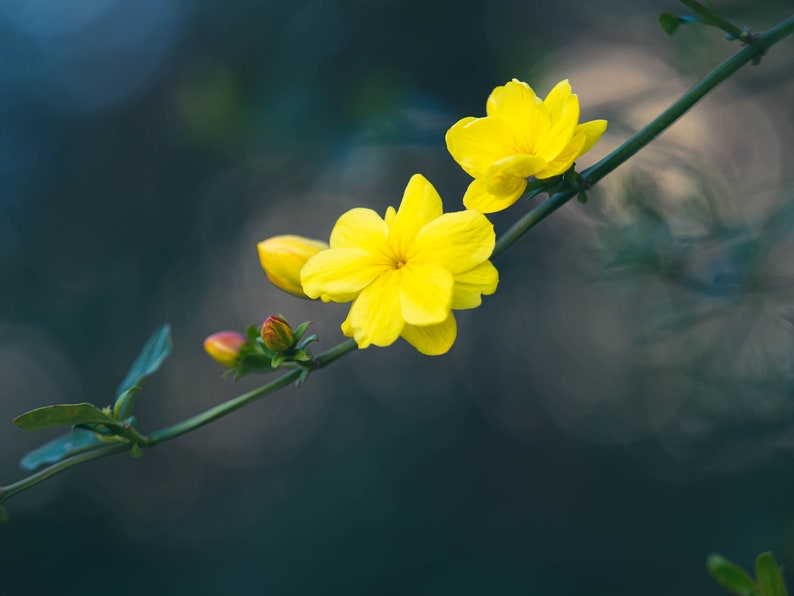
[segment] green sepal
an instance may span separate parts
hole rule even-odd
[[[113,408],[114,416],[119,419],[123,419],[131,415],[137,391],[130,391],[139,386],[144,379],[158,370],[162,363],[172,350],[172,341],[170,333],[170,325],[166,324],[161,327],[151,335],[132,364],[126,376],[117,389],[116,394],[116,400]]]
[[[141,448],[137,443],[133,443],[129,453],[132,458],[142,458],[144,454],[142,449]]]
[[[666,12],[659,15],[658,20],[661,27],[666,34],[671,35],[677,30],[680,24],[678,18],[670,12]]]
[[[578,202],[582,204],[586,204],[588,202],[589,198],[587,194],[584,190],[582,190],[578,193],[577,198]]]
[[[755,565],[755,569],[756,579],[760,592],[759,596],[787,596],[788,594],[781,571],[777,564],[772,552],[766,552],[761,554],[756,558]]]
[[[267,373],[273,371],[272,362],[273,356],[267,353],[252,350],[244,351],[241,350],[241,354],[238,360],[238,364],[234,370],[236,373],[237,378],[250,373]]]
[[[712,576],[724,587],[740,596],[755,596],[757,589],[756,584],[747,572],[742,568],[721,556],[716,554],[711,554],[707,560],[707,567]]]
[[[284,354],[274,354],[271,361],[271,367],[274,369],[279,368],[283,363],[290,358]]]
[[[0,523],[2,523],[7,522],[7,521],[9,517],[7,512],[6,509],[1,506],[0,507]]]
[[[91,431],[75,428],[71,432],[41,446],[26,454],[20,462],[20,467],[27,471],[34,471],[43,465],[54,464],[68,457],[96,449],[107,444],[107,442]]]
[[[123,427],[124,423],[114,418],[92,404],[85,403],[77,404],[58,404],[35,409],[17,417],[12,421],[15,425],[23,430],[30,431],[66,426],[90,424],[103,424],[107,426]]]
[[[318,341],[319,341],[319,338],[317,334],[313,334],[306,338],[297,345],[297,349],[302,350],[304,350],[307,345],[313,342]]]
[[[246,339],[251,343],[256,343],[257,339],[261,338],[261,332],[260,328],[253,324],[250,324],[246,329],[245,333]]]
[[[300,342],[307,329],[311,325],[311,321],[306,321],[298,326],[294,331],[295,344]]]
[[[296,349],[290,356],[290,360],[298,362],[307,362],[313,359],[311,355],[305,351],[301,349]]]

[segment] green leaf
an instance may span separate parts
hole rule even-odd
[[[113,416],[118,419],[126,418],[133,408],[136,397],[141,388],[140,386],[134,386],[129,389],[118,396],[114,405]]]
[[[711,574],[719,583],[739,596],[754,596],[757,588],[756,584],[745,570],[728,560],[717,554],[711,554],[707,560],[707,566]]]
[[[680,24],[678,18],[674,15],[668,12],[666,12],[661,14],[658,18],[660,24],[665,33],[672,35],[676,31]]]
[[[776,562],[774,556],[771,552],[766,552],[761,554],[756,558],[755,565],[756,580],[760,589],[760,596],[787,596],[787,592],[781,571]]]
[[[21,459],[20,466],[27,471],[34,471],[41,466],[56,463],[68,457],[92,450],[107,444],[97,435],[91,431],[80,429],[73,429],[71,432],[39,447],[29,453]]]
[[[137,443],[132,445],[130,452],[129,452],[131,457],[136,458],[142,458],[144,454],[140,446]]]
[[[19,416],[13,420],[14,424],[23,430],[32,431],[63,426],[69,426],[81,424],[104,424],[108,426],[123,427],[124,423],[112,417],[92,404],[86,403],[78,404],[58,404],[35,409]]]
[[[8,519],[8,514],[6,510],[1,505],[0,508],[0,523],[5,523]]]
[[[113,409],[114,413],[120,420],[128,417],[131,413],[135,398],[137,392],[129,391],[138,386],[145,378],[158,370],[164,360],[170,353],[172,349],[172,342],[170,332],[170,325],[165,324],[153,334],[152,334],[131,366],[126,376],[119,386],[116,392],[116,401]]]

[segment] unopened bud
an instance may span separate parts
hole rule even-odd
[[[234,367],[237,363],[241,347],[247,343],[246,338],[240,333],[233,331],[222,331],[211,335],[206,338],[203,345],[206,352],[215,360],[221,364],[229,368]]]
[[[294,346],[295,340],[294,332],[289,325],[286,320],[278,316],[269,316],[262,325],[261,334],[265,346],[272,352],[279,353],[289,350]]]
[[[268,279],[277,287],[287,292],[300,297],[307,297],[302,288],[300,280],[300,272],[307,260],[319,252],[328,248],[328,243],[295,235],[282,235],[270,238],[257,244],[260,261]]]

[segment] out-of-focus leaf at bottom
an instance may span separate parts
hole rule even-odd
[[[25,471],[34,471],[42,465],[57,463],[65,458],[98,448],[108,444],[93,432],[83,429],[75,428],[69,433],[35,449],[22,458],[20,465]]]

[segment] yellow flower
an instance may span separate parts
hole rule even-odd
[[[445,136],[449,153],[474,180],[465,194],[463,202],[466,207],[488,213],[504,210],[518,200],[527,186],[527,178],[532,176],[542,180],[561,175],[569,169],[577,158],[591,149],[606,130],[607,120],[595,120],[579,124],[579,103],[567,80],[560,81],[542,101],[527,84],[514,79],[503,86],[496,87],[488,98],[486,106],[487,116],[482,118],[466,117],[451,127]]]
[[[354,208],[338,218],[330,238],[330,249],[319,253],[308,261],[300,273],[303,289],[308,296],[334,302],[353,302],[342,328],[344,335],[354,338],[360,349],[371,345],[388,346],[401,336],[423,354],[436,355],[446,353],[455,341],[457,330],[452,309],[470,309],[481,305],[481,294],[493,294],[498,282],[498,273],[489,260],[495,244],[494,228],[483,214],[473,210],[443,214],[441,199],[433,186],[423,176],[416,174],[410,179],[398,210],[388,207],[384,220],[372,209]]]
[[[277,287],[287,292],[300,297],[307,297],[302,289],[300,281],[300,271],[308,259],[319,252],[328,248],[328,243],[295,235],[282,235],[270,238],[257,244],[260,261],[268,279]]]

